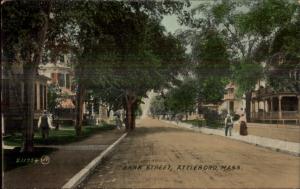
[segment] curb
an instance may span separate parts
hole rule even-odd
[[[67,183],[63,185],[62,189],[69,189],[76,188],[80,183],[84,181],[91,172],[95,169],[97,165],[101,163],[102,159],[108,155],[113,149],[116,145],[120,143],[127,135],[127,133],[124,133],[121,137],[112,144],[99,155],[95,158],[86,166],[71,178]]]

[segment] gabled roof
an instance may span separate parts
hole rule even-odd
[[[231,88],[235,89],[236,87],[234,83],[233,82],[229,82],[231,83],[227,84],[225,88],[226,90]]]

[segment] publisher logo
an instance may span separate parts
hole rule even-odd
[[[46,155],[43,155],[40,160],[41,162],[41,164],[46,165],[50,163],[50,157]]]

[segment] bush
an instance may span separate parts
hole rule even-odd
[[[196,127],[201,127],[206,125],[206,121],[204,120],[195,119],[193,120],[184,120],[181,122],[191,124]]]
[[[206,108],[206,109],[203,110],[203,114],[204,118],[206,121],[208,127],[214,128],[218,128],[223,127],[223,121],[221,115],[219,115],[217,111]]]

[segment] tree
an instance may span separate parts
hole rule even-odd
[[[10,1],[3,4],[2,7],[3,29],[2,27],[3,55],[7,57],[8,61],[5,69],[9,69],[12,64],[16,62],[22,64],[23,71],[24,91],[25,91],[23,109],[24,107],[24,118],[23,122],[24,134],[24,141],[22,151],[27,152],[33,152],[33,127],[34,105],[34,84],[37,73],[38,66],[41,60],[44,44],[47,37],[46,35],[49,29],[50,12],[52,5],[52,1],[44,1],[38,2],[28,1]]]
[[[128,121],[126,129],[134,129],[134,115],[132,112],[137,108],[141,98],[149,88],[154,87],[154,83],[149,79],[155,75],[158,80],[161,75],[152,68],[155,64],[159,65],[158,57],[153,54],[158,52],[153,46],[160,46],[153,42],[154,36],[166,43],[175,46],[176,40],[170,37],[166,40],[161,27],[158,23],[162,14],[178,12],[185,3],[179,2],[166,2],[162,3],[154,2],[145,2],[141,3],[135,2],[85,2],[82,8],[84,14],[80,14],[77,21],[79,30],[77,61],[77,80],[78,84],[77,95],[77,115],[76,128],[77,134],[80,134],[82,117],[82,104],[86,90],[90,83],[96,83],[103,88],[108,88],[114,90],[111,94],[117,90],[119,94],[116,96],[122,96],[122,101],[127,114]],[[138,77],[145,78],[150,85],[137,84],[139,80]],[[91,70],[95,78],[89,78],[87,75],[91,76]],[[162,60],[167,60],[165,53]],[[174,47],[175,51],[182,47]],[[177,55],[182,56],[182,52]],[[140,89],[139,92],[134,90]],[[144,72],[141,68],[145,68]]]
[[[240,91],[246,94],[246,112],[247,118],[250,118],[250,108],[251,92],[254,88],[257,80],[263,77],[263,68],[261,64],[263,52],[267,52],[277,32],[286,27],[294,18],[297,5],[295,1],[271,0],[249,1],[227,1],[220,1],[204,3],[192,11],[192,15],[190,20],[188,20],[189,25],[194,28],[202,28],[211,27],[215,28],[218,35],[221,35],[227,45],[229,56],[231,62],[232,78],[238,86]],[[201,17],[195,17],[195,15],[199,15],[201,13]],[[263,49],[266,51],[261,51]]]
[[[196,83],[194,79],[188,78],[184,80],[183,80],[181,84],[169,90],[166,95],[165,102],[166,109],[174,115],[180,113],[185,114],[187,118],[189,113],[194,112],[196,103],[197,93]]]
[[[52,84],[48,86],[48,90],[47,99],[48,99],[47,104],[47,110],[52,113],[55,114],[56,110],[56,109],[59,105],[61,101],[63,96],[60,89],[57,85],[53,84]]]
[[[120,89],[123,96],[124,108],[126,111],[126,126],[127,130],[133,130],[135,127],[135,114],[133,113],[141,102],[141,98],[145,96],[148,90],[153,89],[158,89],[165,85],[174,79],[184,61],[184,49],[176,39],[170,35],[166,36],[165,35],[162,28],[158,25],[157,21],[150,20],[145,22],[145,25],[138,29],[144,32],[136,31],[121,31],[121,33],[133,34],[133,36],[128,36],[127,40],[131,44],[136,44],[128,46],[124,50],[125,44],[121,44],[121,59],[120,64],[122,65],[122,69],[118,69],[116,88]],[[177,53],[170,53],[175,51]],[[175,54],[178,56],[171,56]]]
[[[93,63],[96,59],[103,66],[107,60],[114,62],[114,56],[118,59],[111,67],[119,68],[121,61],[123,65],[127,62],[131,62],[130,57],[134,56],[155,62],[155,57],[145,50],[147,40],[145,26],[150,26],[148,17],[158,21],[163,14],[180,12],[185,3],[181,2],[145,2],[141,3],[137,2],[113,2],[77,1],[67,2],[51,0],[45,1],[13,1],[5,2],[2,9],[3,23],[3,53],[8,59],[7,70],[14,61],[22,64],[24,76],[24,91],[26,91],[24,102],[24,138],[23,151],[29,152],[33,151],[34,83],[38,67],[43,53],[50,51],[50,57],[54,58],[60,53],[65,53],[69,51],[75,52],[77,61],[76,72],[78,84],[77,91],[77,112],[76,133],[80,135],[82,120],[82,105],[86,89],[86,84],[93,80],[87,80],[87,73],[92,70],[98,73],[100,69],[92,69]],[[110,77],[102,77],[105,83]],[[118,31],[119,28],[123,29],[120,34]],[[136,58],[136,62],[144,60]],[[127,89],[127,94],[131,94],[130,90]],[[102,81],[98,77],[95,81]],[[126,100],[130,95],[126,95]],[[131,120],[129,125],[133,125]],[[110,74],[103,74],[106,76]]]
[[[268,0],[254,2],[254,3],[249,6],[249,12],[240,15],[236,21],[238,30],[239,31],[248,35],[256,35],[256,37],[248,38],[248,45],[244,45],[248,52],[246,56],[240,60],[240,65],[236,65],[234,72],[236,77],[234,79],[239,85],[240,91],[246,92],[246,113],[248,120],[250,117],[250,108],[251,90],[253,90],[258,79],[265,77],[263,73],[267,73],[268,69],[262,66],[261,62],[265,61],[274,56],[274,51],[271,53],[272,45],[276,40],[278,33],[288,26],[294,18],[297,7],[297,3],[296,1]]]
[[[196,29],[191,29],[187,31],[184,31],[178,34],[181,39],[185,40],[185,44],[190,44],[192,48],[191,56],[191,60],[192,64],[190,67],[190,73],[194,75],[195,79],[194,80],[197,94],[198,113],[204,112],[202,110],[202,104],[209,103],[216,103],[221,101],[222,99],[226,82],[230,76],[230,65],[229,56],[228,45],[225,40],[223,35],[221,35],[215,25],[210,24],[206,24]]]
[[[300,20],[300,6],[298,6],[297,11],[297,15],[293,21],[287,24],[283,27],[276,33],[273,41],[272,41],[270,50],[263,57],[267,60],[266,73],[266,78],[268,82],[273,89],[277,91],[291,91],[298,92],[300,91],[299,78],[300,56],[300,44],[299,40],[300,34],[299,28]]]

